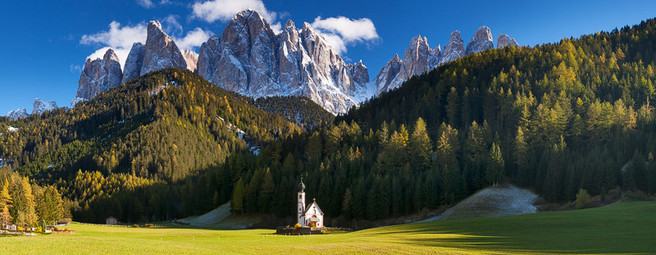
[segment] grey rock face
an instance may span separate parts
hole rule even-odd
[[[442,64],[448,63],[465,56],[464,42],[460,34],[460,31],[456,30],[450,34],[449,40],[447,44],[444,48],[440,62]]]
[[[377,88],[376,95],[399,87],[405,81],[413,76],[422,74],[431,70],[438,66],[442,54],[440,45],[434,49],[431,49],[429,45],[426,37],[416,36],[411,39],[409,47],[405,50],[405,54],[403,60],[400,60],[397,54],[384,66],[376,77]]]
[[[20,118],[29,117],[25,108],[17,108],[19,109],[9,111],[6,116],[12,120],[15,120]]]
[[[375,82],[377,86],[376,95],[397,88],[405,81],[416,75],[430,71],[440,65],[451,62],[470,54],[485,51],[493,48],[493,41],[490,29],[486,26],[481,26],[472,37],[465,50],[464,43],[459,30],[457,30],[451,33],[447,44],[441,52],[439,46],[434,49],[430,49],[426,38],[419,36],[414,37],[411,41],[410,46],[405,52],[403,60],[396,55],[383,67],[376,77]],[[504,34],[500,34],[498,45],[499,48],[507,46],[519,46],[515,40]]]
[[[36,98],[33,103],[33,110],[32,114],[40,114],[47,111],[53,110],[58,108],[58,107],[55,101],[46,102],[42,99]]]
[[[377,83],[377,87],[376,96],[384,92],[393,89],[389,86],[392,84],[397,84],[399,81],[393,81],[397,78],[403,64],[403,62],[396,53],[395,56],[387,62],[387,63],[380,71],[377,75],[375,79],[376,85]]]
[[[120,85],[123,76],[118,58],[112,49],[108,49],[104,55],[103,59],[97,59],[93,60],[87,59],[84,66],[79,80],[76,98],[84,99],[88,100],[94,97],[99,93]]]
[[[490,30],[487,26],[482,26],[475,32],[467,46],[465,54],[468,55],[475,53],[481,52],[486,50],[493,49],[494,47],[492,34]]]
[[[230,21],[221,36],[214,36],[201,46],[199,53],[197,71],[201,76],[219,86],[255,98],[280,95],[299,95],[306,96],[334,114],[344,113],[351,107],[358,103],[353,97],[356,91],[363,88],[369,79],[366,67],[361,63],[347,65],[340,56],[328,45],[323,37],[306,22],[300,32],[292,21],[288,21],[280,34],[276,35],[266,20],[258,13],[252,10],[248,10],[239,13]]]
[[[130,51],[124,66],[124,70],[122,83],[130,82],[129,81],[140,76],[140,72],[142,68],[143,64],[145,48],[142,43],[136,42],[138,43],[134,43]]]
[[[187,68],[186,62],[181,52],[172,39],[162,29],[160,22],[156,21],[150,21],[147,30],[147,38],[144,50],[144,55],[143,64],[139,75],[147,74],[146,73],[168,67]]]
[[[515,47],[519,47],[519,45],[514,38],[512,38],[506,34],[499,34],[499,36],[497,42],[497,48],[503,48],[509,46]]]

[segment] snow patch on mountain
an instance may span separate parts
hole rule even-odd
[[[6,116],[10,119],[12,120],[16,120],[20,118],[22,118],[29,117],[29,116],[25,108],[17,108],[17,109],[9,111]]]
[[[47,102],[41,99],[37,98],[36,98],[33,103],[33,109],[32,114],[40,114],[44,112],[53,110],[58,108],[58,107],[55,101],[53,101]]]

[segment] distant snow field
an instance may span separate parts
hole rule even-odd
[[[511,185],[506,187],[490,187],[480,191],[447,210],[440,215],[421,221],[422,222],[428,222],[438,220],[447,220],[468,218],[489,217],[514,215],[518,215],[532,213],[536,213],[537,209],[534,203],[539,196],[528,190],[522,189]]]

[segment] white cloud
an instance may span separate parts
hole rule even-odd
[[[346,46],[350,44],[373,41],[380,38],[378,34],[377,35],[376,29],[372,21],[367,18],[363,18],[355,20],[346,17],[340,16],[338,17],[332,17],[324,19],[317,17],[311,25],[315,28],[319,30],[333,48],[340,53],[345,53],[347,49]]]
[[[212,32],[207,32],[198,27],[193,30],[188,32],[187,32],[186,36],[182,38],[173,38],[177,45],[180,49],[193,50],[193,48],[201,46],[201,44],[207,41],[212,36]]]
[[[177,15],[169,15],[162,20],[163,28],[163,30],[167,32],[170,35],[174,34],[181,33],[183,32],[183,28],[181,24],[177,21],[178,17]]]
[[[88,44],[86,45],[98,44],[105,45],[115,49],[120,48],[130,48],[134,42],[140,42],[144,43],[146,40],[146,33],[147,29],[145,24],[138,24],[134,26],[125,26],[121,27],[120,23],[116,21],[112,21],[109,25],[109,30],[89,35],[83,35],[80,41],[81,44]]]
[[[129,54],[129,52],[131,48],[120,48],[104,47],[97,50],[87,57],[87,59],[95,60],[96,59],[102,59],[107,50],[111,48],[113,49],[119,60],[122,69],[124,66],[124,64]]]
[[[86,58],[93,60],[97,58],[102,58],[107,49],[112,48],[118,57],[122,67],[126,60],[133,43],[138,42],[145,43],[147,32],[146,24],[138,24],[134,26],[125,26],[121,27],[120,23],[116,21],[112,21],[109,26],[109,30],[89,35],[83,35],[80,41],[81,44],[91,45],[98,44],[104,46],[103,48],[99,49]]]
[[[218,20],[223,21],[228,21],[236,14],[241,11],[248,9],[254,10],[261,14],[264,18],[271,22],[276,19],[276,13],[268,11],[261,0],[212,0],[204,2],[197,2],[192,5],[193,12],[192,17],[202,19],[208,22],[214,22]]]
[[[339,54],[341,54],[347,52],[347,49],[345,41],[338,35],[329,33],[321,33],[321,34],[329,45]]]
[[[139,5],[145,8],[152,8],[154,5],[154,3],[150,0],[136,0]]]
[[[133,26],[121,26],[119,22],[114,21],[109,24],[109,30],[99,32],[95,34],[87,35],[83,35],[80,41],[81,44],[92,45],[98,45],[103,46],[87,57],[87,59],[94,60],[98,58],[102,59],[107,49],[112,48],[119,59],[121,66],[123,67],[133,43],[138,42],[145,43],[147,35],[147,27],[144,22]],[[181,49],[187,49],[192,50],[208,40],[212,33],[204,31],[200,28],[196,28],[188,32],[185,36],[180,38],[172,37],[176,44]],[[172,31],[179,34],[183,34],[183,28],[177,21],[176,16],[169,16],[163,20],[171,27]]]
[[[196,18],[204,20],[211,23],[217,21],[227,21],[233,18],[239,12],[247,9],[251,9],[256,11],[271,24],[273,30],[277,33],[281,31],[281,24],[276,21],[278,14],[274,12],[267,10],[262,0],[211,0],[203,2],[197,2],[192,5],[192,18]]]

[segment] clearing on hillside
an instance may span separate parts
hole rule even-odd
[[[489,187],[482,190],[469,197],[441,214],[422,221],[420,222],[428,222],[438,220],[446,220],[472,218],[501,216],[518,215],[532,213],[536,213],[537,209],[534,204],[538,196],[529,190],[518,188],[512,185],[504,187]]]

